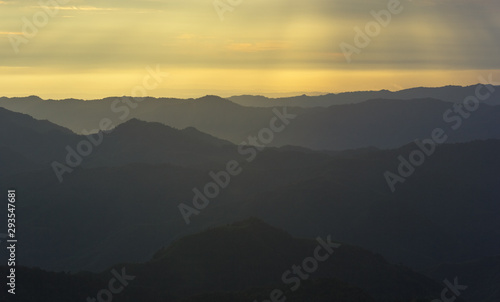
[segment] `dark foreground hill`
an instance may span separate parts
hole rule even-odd
[[[389,264],[381,257],[360,248],[339,243],[333,247],[329,237],[316,240],[295,238],[256,219],[250,219],[179,239],[166,248],[156,253],[152,260],[138,264],[126,263],[117,265],[99,274],[80,273],[75,275],[49,273],[34,269],[20,269],[18,275],[17,301],[86,301],[86,297],[93,297],[103,288],[117,288],[120,283],[125,284],[123,290],[113,295],[113,301],[214,301],[269,300],[270,295],[279,295],[279,300],[296,301],[367,301],[425,301],[439,296],[441,285],[406,268]],[[113,269],[124,279],[114,284],[107,282],[115,276]],[[4,298],[9,297],[2,292]]]

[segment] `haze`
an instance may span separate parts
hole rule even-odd
[[[331,0],[245,0],[226,13],[222,22],[211,0],[110,0],[106,1],[84,0],[68,1],[28,43],[19,45],[19,54],[13,50],[9,36],[22,34],[23,18],[30,20],[44,6],[37,1],[2,0],[0,5],[0,89],[5,96],[23,96],[35,94],[45,98],[63,98],[72,97],[88,99],[117,95],[130,95],[131,90],[144,76],[146,66],[160,66],[162,71],[169,73],[169,78],[155,89],[147,92],[151,96],[196,97],[208,94],[216,94],[224,97],[241,94],[286,95],[308,93],[390,89],[395,90],[417,86],[470,85],[480,82],[476,76],[500,69],[498,56],[500,26],[498,1],[489,0],[471,1],[421,0],[401,1],[402,13],[393,16],[390,26],[383,27],[381,31],[361,53],[353,56],[351,63],[347,62],[339,46],[343,42],[353,44],[355,26],[362,28],[373,19],[369,11],[385,9],[389,1]]]

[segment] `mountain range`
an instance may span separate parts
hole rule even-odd
[[[477,139],[499,139],[500,115],[499,106],[493,106],[496,102],[482,102],[470,111],[460,106],[464,99],[474,94],[474,86],[433,89],[416,89],[418,93],[402,92],[394,93],[393,97],[401,95],[402,99],[378,98],[369,98],[384,95],[375,93],[364,93],[363,102],[332,105],[327,108],[319,107],[303,108],[299,107],[246,107],[216,96],[208,96],[198,99],[185,99],[146,98],[136,101],[128,97],[119,97],[88,101],[78,100],[43,100],[35,96],[24,98],[0,98],[0,106],[12,111],[28,114],[38,119],[46,119],[80,134],[98,132],[103,119],[109,121],[110,127],[115,127],[131,119],[161,123],[177,129],[183,129],[191,127],[218,138],[237,144],[248,141],[249,137],[258,137],[259,133],[269,127],[278,110],[280,114],[292,117],[284,129],[270,140],[265,140],[265,145],[270,147],[297,146],[317,150],[346,150],[373,147],[384,149],[396,148],[412,142],[416,139],[426,139],[435,128],[442,128],[446,130],[449,142],[467,142]],[[446,96],[447,89],[451,89],[454,103],[434,98]],[[415,99],[403,99],[414,95],[422,97]],[[496,91],[489,100],[497,100]],[[294,103],[279,103],[288,106]]]
[[[463,101],[464,97],[476,95],[476,88],[482,84],[466,86],[424,87],[419,87],[394,91],[385,90],[375,91],[363,91],[323,94],[325,95],[311,96],[303,95],[291,97],[271,98],[263,96],[248,95],[232,96],[227,99],[243,106],[256,107],[269,107],[280,106],[301,107],[305,108],[312,107],[328,107],[334,105],[351,104],[358,103],[373,99],[388,99],[405,100],[427,98],[432,98],[455,103]],[[500,104],[500,86],[490,85],[485,85],[489,89],[494,90],[493,94],[486,102],[487,104],[494,105]]]
[[[0,141],[1,159],[5,165],[0,178],[1,189],[17,188],[19,198],[17,212],[22,219],[17,227],[20,238],[18,256],[21,265],[53,271],[78,271],[109,272],[109,267],[118,263],[147,263],[159,257],[160,250],[191,234],[195,234],[214,226],[222,226],[254,216],[301,238],[313,238],[330,235],[345,246],[354,245],[381,255],[390,263],[404,265],[433,278],[452,278],[462,271],[469,281],[496,274],[486,269],[500,253],[499,235],[500,193],[496,185],[500,180],[499,165],[500,140],[479,140],[466,143],[440,145],[411,176],[392,193],[384,177],[386,171],[398,172],[399,156],[406,158],[419,146],[413,143],[389,150],[370,148],[354,150],[321,152],[298,147],[264,148],[250,161],[238,151],[238,146],[191,128],[180,130],[161,124],[133,119],[102,135],[102,141],[60,182],[51,164],[55,161],[65,164],[69,146],[76,151],[80,142],[91,139],[47,121],[40,121],[26,115],[0,109]],[[227,162],[237,160],[242,170],[199,214],[190,217],[191,223],[187,226],[179,208],[180,203],[192,205],[194,188],[203,191],[204,186],[213,180],[209,173],[225,170]],[[243,299],[251,293],[260,293],[260,286],[267,292],[269,284],[245,283],[242,287],[212,289],[202,288],[192,291],[200,294],[187,301],[208,301],[216,299]],[[364,284],[348,280],[344,275],[332,277],[356,286],[354,292],[367,301],[381,298]],[[495,285],[485,281],[481,292],[470,290],[471,301],[495,301]],[[311,282],[304,291],[333,282],[348,291],[343,284],[327,280]],[[463,263],[472,261],[468,270],[442,265],[446,263]],[[190,275],[189,280],[200,272],[179,272]],[[28,268],[29,274],[43,274]],[[6,209],[1,208],[0,215],[6,215]],[[317,275],[328,279],[333,275]],[[47,273],[49,278],[60,276]],[[184,250],[177,255],[188,255]]]

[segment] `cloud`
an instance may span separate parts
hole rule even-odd
[[[388,0],[245,0],[226,16],[224,23],[220,21],[211,0],[73,0],[59,7],[60,13],[50,20],[50,25],[39,29],[39,34],[23,47],[19,55],[14,54],[7,38],[9,34],[20,34],[23,24],[22,17],[32,20],[35,13],[42,10],[39,0],[0,0],[2,26],[0,34],[0,54],[2,65],[14,68],[21,66],[35,70],[46,68],[63,69],[76,74],[95,68],[114,74],[140,66],[151,64],[160,64],[181,70],[193,68],[205,69],[208,75],[212,69],[223,68],[234,70],[254,70],[245,81],[260,77],[279,69],[296,69],[298,79],[301,73],[317,70],[344,72],[367,70],[381,72],[391,70],[418,72],[422,75],[424,70],[475,70],[500,67],[498,52],[500,48],[500,22],[498,16],[500,0],[401,0],[405,10],[400,14],[392,16],[392,20],[351,63],[347,64],[339,46],[341,42],[354,43],[355,27],[363,28],[374,19],[370,12],[387,8]],[[287,72],[278,75],[286,78]],[[233,79],[227,76],[228,83]],[[310,78],[321,79],[315,75]]]

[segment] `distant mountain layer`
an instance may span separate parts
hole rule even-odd
[[[332,246],[329,236],[319,240],[297,239],[256,219],[250,219],[179,239],[166,248],[156,253],[153,259],[144,263],[121,263],[112,268],[124,278],[112,285],[116,288],[126,281],[126,286],[112,297],[118,301],[242,301],[267,300],[277,292],[281,300],[294,301],[381,301],[385,302],[429,300],[438,297],[442,286],[428,278],[403,267],[389,264],[381,257],[358,247],[343,245]],[[98,275],[85,273],[74,275],[56,274],[33,270],[21,269],[18,278],[21,282],[17,292],[18,301],[32,301],[29,297],[38,297],[36,301],[87,301],[86,297],[94,297],[102,287],[108,288],[108,280],[114,277],[111,267]],[[0,295],[8,301],[8,294],[3,291]],[[55,287],[62,287],[61,290],[47,290]]]
[[[235,144],[250,143],[257,144],[271,146],[298,146],[318,150],[342,150],[371,147],[382,148],[395,148],[418,139],[428,138],[435,128],[443,128],[448,136],[448,142],[466,142],[478,139],[500,139],[500,106],[470,103],[465,106],[428,98],[407,100],[374,99],[366,102],[355,104],[310,108],[257,108],[240,106],[228,100],[213,96],[208,96],[203,98],[186,100],[145,98],[139,102],[130,98],[109,98],[91,101],[67,100],[58,101],[42,100],[36,97],[20,98],[0,98],[0,106],[13,111],[28,114],[38,119],[46,119],[54,123],[68,128],[77,133],[87,133],[112,128],[134,118],[146,121],[157,122],[179,129],[192,127],[218,138],[229,141]]]
[[[237,155],[236,147],[229,142],[221,140],[201,132],[193,128],[179,130],[157,123],[149,123],[133,119],[118,126],[110,132],[93,134],[87,136],[75,134],[67,129],[46,121],[38,121],[27,115],[13,112],[0,108],[0,156],[0,161],[3,165],[0,175],[5,175],[46,168],[56,161],[70,168],[74,165],[81,167],[110,166],[119,166],[129,163],[149,163],[153,164],[168,163],[183,166],[208,166],[213,163],[222,163]]]
[[[388,90],[372,91],[348,92],[315,96],[310,96],[304,95],[292,97],[270,98],[262,96],[247,95],[234,96],[227,98],[233,102],[243,106],[256,107],[290,106],[307,108],[312,107],[328,107],[333,105],[352,104],[358,103],[373,99],[397,99],[406,100],[413,99],[432,98],[455,103],[462,102],[468,96],[472,96],[476,95],[477,87],[482,85],[481,84],[470,86],[449,86],[432,88],[422,87],[407,89],[393,92]],[[500,105],[500,86],[487,85],[480,90],[481,93],[490,93],[491,89],[491,94],[485,102],[486,104],[495,105]]]

